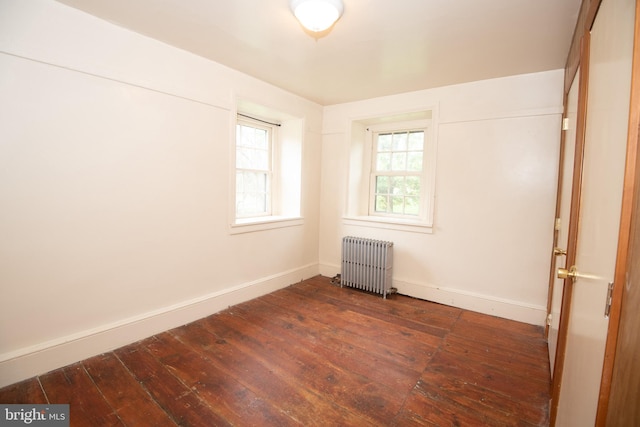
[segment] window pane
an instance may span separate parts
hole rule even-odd
[[[404,181],[405,177],[401,177],[393,176],[395,177],[390,177],[391,179],[391,189],[390,194],[399,195],[405,194],[404,193]]]
[[[407,150],[407,133],[394,133],[393,136],[393,140],[392,147],[393,151],[403,151]]]
[[[261,150],[254,150],[254,155],[252,168],[262,170],[269,170],[269,160],[268,151],[260,149]]]
[[[263,193],[241,193],[236,195],[236,214],[239,216],[244,216],[263,215],[267,213],[267,195]]]
[[[237,128],[237,146],[250,147],[254,147],[254,141],[255,137],[254,128],[247,126],[243,125],[239,125]]]
[[[245,139],[244,145],[248,147],[256,147],[257,145],[256,129],[255,128],[247,127],[245,132],[244,130],[243,135]]]
[[[247,125],[237,125],[237,140],[236,144],[239,146],[253,148],[268,149],[268,131],[264,129],[255,128]]]
[[[400,196],[394,196],[390,199],[392,199],[392,207],[391,211],[396,214],[403,214],[404,212],[404,197]]]
[[[378,153],[376,159],[377,159],[376,164],[376,170],[381,171],[387,171],[391,170],[391,153]]]
[[[239,172],[236,172],[236,193],[237,193],[241,192],[244,187],[244,177],[243,173]]]
[[[418,196],[420,193],[420,177],[414,176],[407,176],[405,179],[405,194],[408,196]]]
[[[244,192],[262,193],[266,192],[266,175],[259,173],[245,172],[245,185]]]
[[[392,141],[392,134],[379,134],[378,137],[378,146],[377,150],[380,151],[391,151]]]
[[[414,131],[409,133],[408,144],[408,151],[422,151],[424,148],[424,131]]]
[[[255,132],[255,138],[254,143],[256,148],[262,149],[264,150],[268,149],[268,133],[266,130],[262,129],[257,129],[256,127]]]
[[[236,212],[237,216],[243,217],[255,215],[263,215],[267,213],[268,207],[268,192],[269,188],[268,181],[268,177],[267,173],[247,171],[236,171]]]
[[[375,211],[378,212],[388,212],[389,203],[388,196],[383,196],[377,195],[375,201]]]
[[[387,176],[379,176],[377,177],[376,178],[376,186],[375,193],[378,194],[388,194],[389,192],[389,177]]]
[[[236,151],[236,168],[245,169],[250,169],[252,165],[253,161],[253,150],[248,148],[238,147]]]
[[[236,168],[248,168],[250,163],[250,154],[247,150],[246,148],[241,147],[237,147],[236,152]]]
[[[403,171],[407,169],[407,153],[405,152],[394,152],[392,155],[392,170],[397,171]]]
[[[407,169],[405,170],[418,172],[422,171],[423,163],[423,152],[408,152],[407,155]]]
[[[405,205],[404,214],[411,215],[418,215],[419,213],[419,197],[405,197]]]

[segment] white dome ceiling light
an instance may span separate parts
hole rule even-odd
[[[293,12],[296,17],[304,27],[313,32],[321,32],[326,30],[332,26],[341,16],[344,10],[343,4],[341,0],[291,0],[290,5]]]

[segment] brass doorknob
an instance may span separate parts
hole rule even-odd
[[[612,282],[612,281],[605,277],[592,274],[584,273],[579,272],[575,265],[569,268],[568,270],[560,267],[557,271],[557,277],[560,279],[565,279],[570,278],[574,280],[578,278],[586,279],[599,281]]]
[[[560,279],[565,279],[569,278],[574,279],[579,276],[578,275],[577,271],[576,266],[573,266],[569,268],[571,269],[559,268],[557,271],[557,277]]]
[[[567,253],[565,249],[562,249],[558,247],[555,247],[553,250],[553,254],[556,256],[562,255],[566,255]]]

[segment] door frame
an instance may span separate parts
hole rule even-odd
[[[632,220],[637,214],[633,197],[637,193],[640,170],[637,166],[640,119],[640,0],[636,0],[636,6],[631,91],[623,193],[614,278],[615,285],[612,300],[596,419],[596,426],[604,426],[606,422],[615,358],[623,295],[626,288],[626,273],[630,264],[629,253],[630,235]],[[566,265],[574,265],[576,257],[578,225],[577,213],[579,212],[583,169],[589,74],[590,33],[602,0],[583,0],[565,70],[565,100],[579,66],[580,79],[576,136],[576,146],[572,187],[571,208]],[[550,414],[550,426],[555,425],[565,360],[568,327],[573,288],[572,280],[565,280],[562,301],[554,375],[552,382]],[[551,280],[555,274],[555,259],[552,263]]]

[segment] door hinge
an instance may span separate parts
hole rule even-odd
[[[613,296],[614,282],[609,282],[606,300],[605,311],[604,316],[605,314],[605,318],[609,318],[612,302]]]
[[[560,231],[561,227],[561,218],[556,218],[554,227],[555,231]]]
[[[568,118],[563,118],[562,123],[562,130],[564,131],[569,130],[570,126],[570,119]]]
[[[546,322],[547,326],[550,326],[552,322],[552,315],[550,312],[547,317]]]

